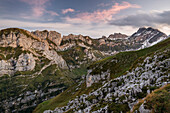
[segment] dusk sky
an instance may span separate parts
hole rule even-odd
[[[78,34],[87,35],[93,38],[98,38],[103,36],[103,35],[107,36],[110,34],[117,32],[126,33],[124,34],[130,35],[136,31],[139,27],[150,26],[159,29],[164,32],[168,35],[170,34],[170,0],[0,0],[0,29],[12,27],[16,27],[25,29],[30,31],[37,30],[55,30],[63,35],[74,34]]]

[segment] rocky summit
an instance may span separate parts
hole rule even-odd
[[[162,86],[169,87],[170,79],[169,71],[170,65],[170,40],[166,34],[156,29],[150,27],[148,28],[141,28],[135,33],[130,36],[120,33],[116,33],[96,39],[92,37],[88,36],[70,34],[67,36],[61,36],[61,34],[55,31],[46,31],[48,30],[40,31],[38,30],[30,32],[26,30],[17,28],[0,29],[0,112],[5,113],[52,113],[78,112],[79,113],[99,113],[122,112],[138,112],[142,113],[146,112],[150,112],[156,109],[154,105],[146,109],[144,106],[151,101],[146,97],[157,89],[161,90]],[[138,101],[143,98],[144,102]],[[169,95],[165,91],[163,94]],[[167,91],[167,89],[162,88],[163,89]]]

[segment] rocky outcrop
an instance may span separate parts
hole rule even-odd
[[[13,73],[14,67],[12,66],[10,62],[3,60],[1,60],[0,63],[0,76],[2,76],[6,74],[12,75]]]
[[[63,36],[63,39],[61,40],[66,41],[73,41],[78,40],[76,41],[81,40],[83,42],[84,42],[90,45],[92,44],[92,39],[90,37],[81,35],[76,35],[70,34],[67,36]]]
[[[48,51],[44,51],[43,53],[46,57],[47,58],[50,60],[55,62],[59,67],[64,69],[68,69],[67,65],[65,61],[62,57],[63,56],[59,56],[56,51],[52,50],[46,50]]]
[[[91,48],[92,43],[93,45],[92,40],[94,39],[89,38],[91,37],[80,35],[76,35],[70,34],[67,36],[63,36],[61,43],[58,49],[58,51],[64,51],[69,49],[78,45],[82,45],[87,46],[92,49],[94,48]]]
[[[25,112],[26,109],[32,109],[36,107],[37,103],[40,103],[48,99],[51,99],[53,96],[55,92],[57,94],[61,92],[66,88],[64,87],[60,87],[62,88],[58,88],[48,89],[48,92],[46,92],[42,90],[37,90],[39,89],[32,91],[27,91],[21,94],[17,97],[10,97],[9,99],[1,101],[0,104],[0,109],[1,107],[0,111],[5,109],[7,113],[12,112],[16,113],[19,112]],[[16,109],[11,109],[11,108],[15,108]]]
[[[29,55],[28,53],[24,54],[21,54],[18,59],[15,66],[15,70],[18,71],[29,71],[30,69],[30,71],[34,69],[36,64],[35,60],[31,52]],[[14,62],[13,60],[12,62]]]
[[[124,34],[119,33],[115,33],[110,35],[109,36],[108,38],[112,40],[120,39],[124,39],[128,38],[128,36]]]
[[[21,54],[17,60],[12,58],[6,61],[7,60],[0,60],[0,73],[1,71],[0,75],[3,76],[5,74],[12,75],[17,71],[30,71],[34,69],[36,64],[35,59],[33,56],[33,55],[32,53],[28,54],[30,53],[23,54],[25,53]]]
[[[31,45],[33,40],[37,40],[40,38],[34,37],[33,39],[32,35],[28,35],[27,32],[29,31],[21,30],[21,31],[17,29],[13,29],[15,30],[13,31],[9,29],[9,31],[2,30],[1,32],[0,39],[0,46],[3,47],[10,47],[8,46],[13,47],[15,48],[19,46],[21,47],[25,47],[23,48],[26,49],[30,48]],[[24,32],[25,34],[22,33]],[[31,34],[30,32],[29,34]]]
[[[0,46],[3,47],[11,47],[15,48],[18,47],[22,47],[22,50],[25,50],[30,51],[34,53],[37,53],[38,50],[40,54],[41,53],[47,58],[50,60],[54,61],[57,64],[62,68],[67,69],[67,67],[66,63],[62,57],[63,56],[59,56],[56,51],[49,46],[49,42],[46,40],[41,40],[43,39],[47,36],[49,39],[50,40],[54,41],[58,46],[61,40],[61,34],[58,33],[53,31],[49,32],[42,32],[36,31],[34,34],[38,35],[36,36],[29,32],[21,29],[6,29],[1,31],[0,40]],[[40,34],[40,38],[38,37]]]
[[[94,83],[98,83],[99,81],[104,80],[106,81],[110,79],[110,74],[109,70],[105,72],[100,73],[102,74],[97,75],[93,75],[89,74],[93,71],[92,70],[88,70],[88,74],[86,76],[86,86],[89,87]]]
[[[37,31],[39,30],[32,32],[33,34],[40,38],[42,39],[40,40],[49,40],[56,44],[58,47],[60,44],[62,39],[61,34],[55,31],[46,31],[48,30],[41,31]]]
[[[142,113],[151,113],[151,110],[147,109],[146,110],[143,103],[139,108],[139,112]]]

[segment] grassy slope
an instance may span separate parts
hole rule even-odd
[[[150,94],[147,95],[144,100],[139,100],[138,104],[135,105],[133,109],[133,111],[131,111],[132,113],[137,110],[138,111],[140,106],[143,104],[144,104],[145,108],[145,109],[149,109],[152,110],[153,113],[168,113],[170,110],[170,84],[169,84],[165,86],[158,89],[157,89]],[[145,104],[144,102],[145,100]]]
[[[134,62],[138,59],[143,56],[145,56],[154,52],[160,49],[166,48],[166,47],[170,46],[170,38],[168,38],[168,39],[158,44],[148,48],[143,49],[138,51],[122,52],[113,56],[107,58],[96,62],[90,66],[89,65],[89,69],[93,69],[94,70],[90,73],[94,75],[96,74],[100,74],[101,72],[105,72],[109,69],[111,72],[111,78],[114,78],[119,76],[123,74],[130,69]],[[113,59],[117,61],[116,62],[112,62]]]
[[[120,111],[124,112],[128,112],[129,110],[129,108],[127,103],[121,104],[119,104],[115,103],[115,99],[113,96],[112,101],[113,99],[112,103],[104,102],[102,100],[97,103],[100,103],[100,105],[94,106],[92,107],[92,111],[94,111],[104,107],[107,105],[109,106],[108,108],[109,112],[122,112]],[[167,48],[161,49],[153,53],[151,53],[148,55],[141,57],[133,63],[133,65],[130,69],[129,71],[131,72],[131,69],[135,69],[137,66],[138,68],[140,63],[143,63],[144,59],[147,57],[155,58],[154,57],[155,53],[159,53],[159,52],[167,50],[170,50],[170,46],[165,47]],[[141,93],[138,93],[136,96],[136,98],[141,99],[145,97],[146,97],[147,93],[147,88],[143,88]],[[164,60],[170,58],[170,53],[168,52],[164,53],[161,54],[165,56],[164,57],[159,59],[161,61],[163,61],[164,58]],[[156,89],[160,87],[153,86],[155,87],[151,87],[150,85],[151,92],[152,91]],[[168,70],[166,70],[166,74],[164,75],[168,75]],[[121,98],[122,99],[126,97],[124,96],[123,96],[119,98]],[[121,84],[122,84],[122,82],[118,82]]]
[[[134,64],[135,62],[136,64],[137,59],[140,59],[140,57],[145,56],[154,52],[161,49],[166,49],[164,48],[170,47],[170,38],[167,39],[151,47],[147,48],[137,51],[126,52],[122,52],[114,56],[109,57],[96,62],[92,64],[89,68],[93,69],[92,74],[97,74],[102,72],[103,71],[107,71],[107,69],[110,69],[111,71],[111,78],[115,78],[122,75],[123,74],[130,69],[131,69]],[[81,87],[80,90],[76,91],[77,86],[75,85],[74,85],[56,97],[47,101],[44,102],[38,105],[36,109],[35,108],[34,113],[41,113],[45,110],[49,109],[53,110],[57,107],[60,107],[66,105],[68,101],[82,94],[87,94],[91,91],[96,89],[102,85],[100,84],[93,84],[91,87],[87,88],[84,82],[80,87]],[[118,61],[117,63],[111,62],[114,59]],[[103,68],[101,69],[100,67],[102,66]],[[72,94],[73,93],[75,94]]]

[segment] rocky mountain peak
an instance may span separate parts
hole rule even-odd
[[[86,44],[91,45],[92,44],[92,40],[94,39],[92,39],[88,36],[84,36],[80,34],[80,35],[69,34],[68,36],[63,36],[62,41],[60,45],[60,46],[64,46],[62,45],[67,46],[81,44]]]
[[[149,47],[147,46],[152,45],[161,41],[162,40],[167,38],[167,35],[166,34],[162,32],[157,29],[151,28],[153,27],[147,27],[149,28],[141,27],[143,28],[139,28],[139,30],[133,34],[130,38],[130,40],[133,40],[138,43],[142,43],[144,46]]]
[[[32,33],[38,37],[40,37],[42,41],[43,40],[49,40],[56,44],[56,45],[60,45],[62,39],[61,34],[55,31],[46,31],[48,30],[41,31],[37,30],[33,32]]]
[[[40,39],[41,38],[37,37],[30,32],[26,30],[18,28],[6,28],[8,29],[3,29],[0,31],[0,35],[1,37],[6,36],[10,36],[10,35],[14,36],[14,35],[16,36],[20,36],[21,39],[23,37],[19,35],[24,35],[28,37],[33,39],[41,41],[40,40]],[[11,38],[13,37],[8,37]]]
[[[42,32],[44,31],[35,30],[37,31],[31,32],[38,37],[39,37],[43,40],[45,40],[47,38],[48,32],[49,31],[45,32]]]
[[[157,29],[155,29],[151,27],[145,28],[147,27],[142,27],[138,29],[136,33],[135,31],[134,35],[133,33],[131,37],[135,36],[148,34],[153,33],[151,34],[156,33],[161,33],[165,35],[167,35]]]
[[[112,39],[124,39],[128,37],[127,35],[119,33],[116,33],[112,34],[107,38]]]
[[[147,29],[146,27],[142,27],[140,28],[139,28],[137,32],[139,33],[142,32]]]
[[[80,34],[78,35],[70,34],[67,36],[63,36],[63,40],[72,40],[83,39],[84,37],[84,36]]]
[[[158,31],[160,30],[150,27],[147,28],[148,31],[152,31],[157,30]]]
[[[145,28],[147,27],[141,27],[141,29],[140,27],[136,33],[137,33],[150,32],[148,31],[153,32],[162,32],[157,29],[155,29],[151,27]]]
[[[30,32],[22,29],[16,28],[7,28],[9,29],[4,29],[0,31],[0,45],[3,47],[15,47],[13,48],[18,47],[23,47],[25,49],[29,48],[31,46],[31,42],[37,40],[35,41],[39,41],[42,40],[38,37],[34,35]]]

